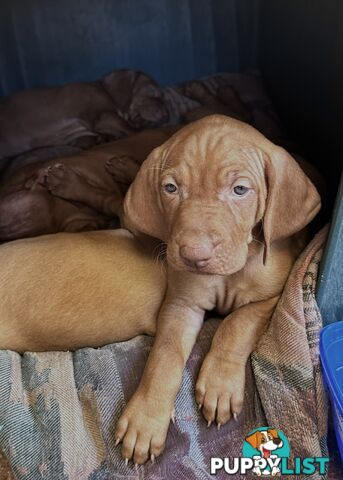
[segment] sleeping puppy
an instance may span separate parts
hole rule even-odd
[[[162,90],[152,78],[142,72],[130,70],[117,70],[94,82],[69,84],[59,87],[51,87],[22,91],[4,98],[0,103],[0,173],[10,161],[8,157],[13,157],[38,148],[67,145],[76,147],[87,148],[106,141],[119,139],[133,133],[138,129],[159,127],[168,121],[169,115],[162,97]]]
[[[215,420],[219,427],[232,417],[236,419],[242,410],[246,363],[273,312],[293,263],[305,243],[304,228],[320,209],[320,198],[314,186],[293,158],[283,149],[274,145],[252,127],[234,119],[219,115],[207,117],[185,127],[152,152],[141,168],[127,194],[124,205],[127,227],[137,235],[147,235],[162,240],[167,246],[168,282],[167,292],[157,320],[157,334],[140,384],[118,421],[115,434],[117,443],[122,442],[122,455],[140,464],[160,454],[163,450],[177,392],[180,386],[183,369],[203,323],[205,311],[216,309],[224,318],[215,335],[209,352],[202,365],[196,385],[196,400],[210,426]]]
[[[157,129],[144,130],[129,137],[112,142],[78,153],[27,165],[12,171],[11,175],[0,182],[0,242],[64,231],[73,232],[102,229],[113,225],[113,221],[121,215],[125,192],[135,176],[141,164],[151,151],[170,137],[179,128],[170,126]]]

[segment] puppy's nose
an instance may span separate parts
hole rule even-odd
[[[184,245],[180,247],[180,255],[185,264],[190,267],[199,269],[203,268],[207,266],[211,258],[213,249],[210,246],[192,247]]]

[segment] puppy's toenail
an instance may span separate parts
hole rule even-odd
[[[198,404],[198,410],[201,410],[202,406],[202,404]]]
[[[234,412],[233,415],[235,422],[239,421],[238,420],[238,416],[236,412]]]
[[[139,467],[138,466],[138,463],[136,461],[135,463],[135,468]]]
[[[174,425],[175,423],[175,411],[174,409],[171,413],[171,419]]]
[[[217,430],[220,430],[221,426],[221,423],[218,423],[217,426]]]
[[[155,455],[153,454],[152,453],[150,459],[153,464],[155,461]]]
[[[212,422],[213,421],[208,421],[208,422],[207,426],[210,427]]]
[[[128,466],[129,459],[127,458],[125,458],[125,465]]]
[[[117,447],[121,440],[119,439],[121,438],[117,438],[115,442],[115,447]]]

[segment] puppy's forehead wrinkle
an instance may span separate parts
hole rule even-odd
[[[167,167],[162,170],[161,168],[161,171],[163,171],[163,175],[164,177],[168,176],[172,176],[173,177],[177,180],[178,174],[179,173],[177,169],[173,168],[168,165]]]
[[[227,137],[224,133],[220,134],[211,136],[210,137],[208,144],[208,151],[209,155],[213,156],[218,152],[222,152],[224,148],[225,149],[227,142]]]
[[[213,196],[220,190],[228,186],[234,180],[234,176],[247,176],[259,190],[263,189],[264,175],[264,154],[257,145],[245,138],[239,137],[230,129],[216,125],[210,125],[205,131],[189,129],[185,132],[180,131],[180,141],[166,144],[161,154],[160,161],[160,173],[165,176],[170,175],[174,178],[178,185],[184,189],[184,194],[201,195],[207,192],[209,196]]]
[[[148,169],[151,170],[157,170],[162,171],[164,170],[164,166],[159,162],[155,164],[150,166]]]
[[[213,159],[212,163],[220,161],[228,161],[233,160],[238,157],[243,160],[250,162],[254,161],[260,163],[263,161],[263,154],[258,146],[246,139],[238,139],[223,131],[215,131],[210,134],[206,133],[201,135],[197,133],[190,134],[179,142],[169,146],[165,154],[165,160],[168,158],[171,163],[187,162],[193,165],[205,162],[209,163],[209,159]]]

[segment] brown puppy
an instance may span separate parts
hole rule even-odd
[[[154,150],[144,163],[127,194],[124,207],[128,226],[132,231],[155,237],[167,243],[168,283],[167,294],[159,314],[156,338],[139,387],[125,409],[116,427],[117,442],[123,441],[122,453],[125,458],[141,463],[160,454],[163,449],[184,366],[203,323],[205,311],[215,309],[226,317],[215,334],[211,348],[201,368],[196,387],[196,399],[209,425],[214,421],[221,425],[241,413],[243,401],[246,363],[273,311],[295,258],[304,246],[303,230],[320,209],[320,198],[314,186],[293,158],[283,149],[274,145],[252,127],[231,118],[215,115],[198,121],[184,128],[160,147]]]
[[[122,138],[137,129],[157,127],[168,121],[168,113],[162,98],[162,91],[153,79],[141,72],[130,70],[117,70],[97,82],[68,84],[64,86],[36,89],[16,93],[3,99],[0,105],[0,172],[11,157],[27,151],[46,146],[71,145],[88,148],[100,142]]]
[[[139,167],[151,150],[165,141],[176,131],[178,127],[166,127],[158,129],[143,131],[129,137],[73,155],[29,165],[13,172],[0,187],[0,242],[62,231],[73,232],[108,228],[114,218],[121,215],[124,194],[137,173]]]
[[[96,347],[116,341],[122,341],[143,333],[154,335],[156,326],[156,317],[165,293],[166,281],[165,270],[144,251],[140,247],[127,230],[104,231],[69,234],[63,233],[16,241],[0,246],[1,273],[0,278],[0,349],[9,349],[21,352],[28,351],[71,350],[82,347]]]

